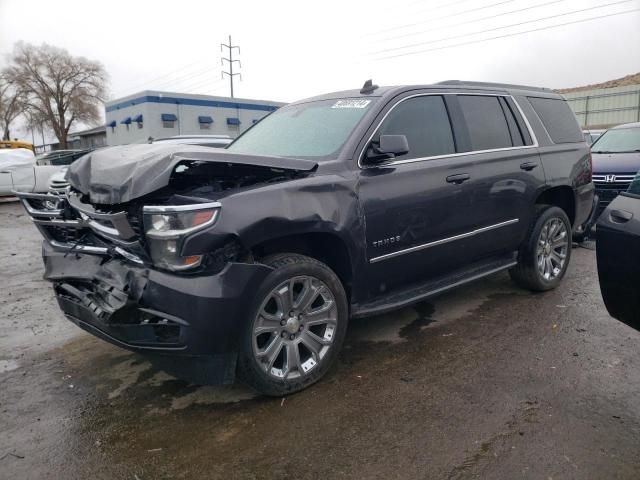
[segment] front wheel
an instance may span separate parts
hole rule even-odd
[[[240,378],[258,391],[267,395],[278,396],[298,391],[318,381],[334,362],[344,340],[348,319],[347,298],[340,280],[330,268],[315,259],[297,254],[281,254],[265,258],[262,262],[274,268],[261,285],[252,301],[251,316],[248,320],[244,333],[238,366]]]
[[[518,254],[518,264],[510,272],[511,277],[518,286],[535,291],[546,291],[557,287],[565,274],[569,263],[571,252],[571,225],[565,212],[560,208],[553,206],[539,206],[530,226],[527,239],[523,243]]]

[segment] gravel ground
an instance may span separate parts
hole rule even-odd
[[[4,280],[0,295],[0,478],[130,479],[201,478],[377,478],[640,479],[640,334],[608,317],[598,289],[594,251],[574,248],[571,266],[562,286],[555,291],[534,295],[514,287],[505,273],[392,314],[352,322],[345,348],[336,367],[317,386],[283,399],[261,398],[243,386],[203,387],[185,384],[154,368],[143,358],[93,338],[64,319],[42,274],[39,235],[17,203],[0,203],[0,270]]]

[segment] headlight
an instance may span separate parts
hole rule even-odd
[[[210,203],[173,206],[147,206],[143,208],[145,233],[151,256],[155,266],[171,270],[184,270],[198,266],[202,261],[202,255],[193,255],[184,257],[180,255],[184,239],[190,234],[203,229],[215,223],[220,211],[220,204],[216,202]]]

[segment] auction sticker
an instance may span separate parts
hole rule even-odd
[[[371,102],[371,100],[351,99],[345,100],[339,100],[334,103],[331,108],[349,108],[362,109],[367,107]]]

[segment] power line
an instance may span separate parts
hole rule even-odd
[[[434,11],[455,6],[459,4],[466,3],[472,0],[458,0],[460,1],[446,3],[435,6],[430,9],[425,10],[421,10],[415,13],[433,12]],[[396,29],[396,27],[392,27],[387,29],[368,32],[362,35],[363,37],[376,35],[382,33]],[[418,0],[410,3],[406,6],[410,6],[415,4],[422,3],[422,0]],[[398,8],[396,4],[392,8],[397,9]]]
[[[234,73],[233,70],[234,63],[237,62],[241,68],[240,60],[236,59],[233,59],[233,53],[234,49],[238,48],[238,54],[240,54],[240,47],[232,44],[231,35],[229,35],[229,44],[221,43],[221,52],[225,48],[229,49],[228,50],[229,57],[222,57],[221,62],[224,66],[224,61],[228,61],[229,72],[222,70],[222,77],[224,78],[224,74],[228,75],[230,82],[230,90],[231,98],[235,97],[234,96],[234,76],[239,75],[241,80],[242,78],[240,73]]]
[[[493,40],[511,37],[555,28],[575,24],[582,23],[594,20],[616,16],[636,12],[640,12],[640,8],[604,15],[568,22],[550,26],[542,27],[534,29],[491,37],[483,39],[475,40],[444,46],[393,55],[378,58],[375,60],[383,60],[425,53],[427,52],[441,50],[478,43],[482,43]]]
[[[564,2],[568,0],[554,0],[545,3],[500,13],[456,23],[429,29],[429,33],[440,30],[478,22],[499,17],[522,12],[555,4]],[[380,42],[387,41],[391,41],[407,37],[419,35],[424,33],[424,30],[419,32],[413,32],[392,37],[387,37],[380,40]]]
[[[458,0],[460,1],[449,3],[445,2],[445,3],[438,5],[437,5],[431,9],[431,11],[436,10],[447,7],[450,7],[461,3],[465,3],[472,0]],[[423,0],[417,0],[408,4],[409,6],[423,3]]]
[[[397,26],[384,30],[380,30],[375,33],[383,33],[396,30],[420,25],[433,22],[433,21],[440,20],[448,18],[455,16],[462,15],[502,5],[509,3],[512,3],[517,0],[502,0],[502,1],[479,7],[471,9],[453,13],[439,17],[431,18],[427,20]],[[455,3],[450,5],[455,5]]]
[[[195,73],[184,75],[175,79],[171,80],[167,82],[163,82],[159,84],[151,84],[156,88],[160,87],[161,88],[167,88],[167,86],[175,85],[179,85],[185,82],[195,78],[201,77],[208,74],[213,73],[218,69],[215,67],[207,67],[207,68]]]
[[[371,53],[371,55],[376,55],[383,53],[406,49],[454,39],[468,37],[468,36],[491,32],[542,21],[566,16],[607,7],[631,2],[636,0],[620,0],[618,1],[596,6],[553,15],[525,21],[503,26],[496,27],[489,29],[477,30],[477,31],[441,38],[428,41],[415,43],[397,47],[388,48]]]
[[[215,84],[209,83],[203,83],[205,84],[190,87],[186,93],[193,94],[206,94],[209,92],[214,92],[218,91],[223,88],[226,88],[226,85],[218,85],[214,87],[202,89],[202,87],[207,86],[211,86]]]
[[[202,62],[200,59],[199,61],[188,64],[180,68],[176,69],[154,78],[141,82],[137,82],[129,85],[117,91],[122,92],[133,90],[135,90],[144,86],[151,82],[153,82],[183,71],[197,64],[201,64]]]
[[[181,87],[181,90],[190,90],[199,88],[208,85],[216,85],[222,82],[223,80],[218,78],[218,79],[213,80],[209,79],[207,79],[203,81],[199,81],[195,83]],[[220,88],[224,85],[219,85],[215,88]]]

